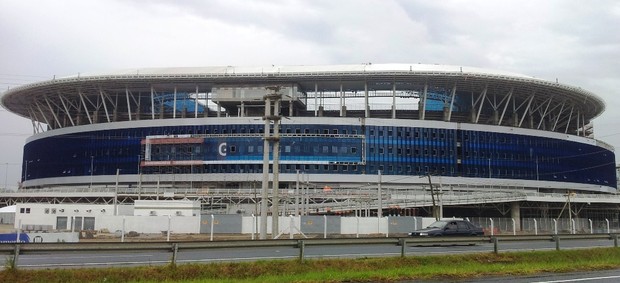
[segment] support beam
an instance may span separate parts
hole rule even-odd
[[[540,129],[541,126],[543,122],[545,117],[546,117],[550,106],[552,101],[552,97],[548,99],[548,101],[547,106],[546,106],[544,111],[541,116],[538,124],[536,129]]]
[[[199,87],[200,86],[196,85],[195,91],[194,106],[194,118],[198,118],[198,101]]]
[[[84,94],[82,92],[78,92],[80,99],[84,108],[85,113],[87,114],[87,118],[88,118],[90,124],[93,124],[93,121],[91,117],[90,112],[84,99]]]
[[[151,102],[151,114],[152,120],[155,120],[155,101],[154,96],[155,92],[153,86],[151,86],[151,96],[150,94]]]
[[[40,105],[36,100],[35,102],[35,106],[36,104],[37,108],[42,116],[43,119],[45,120],[46,124],[51,126],[51,125],[45,114],[42,109]]]
[[[447,119],[444,120],[447,122],[451,121],[452,110],[453,108],[456,92],[457,88],[456,83],[455,83],[452,89],[450,100],[449,108],[448,110]]]
[[[177,107],[177,88],[175,85],[174,89],[173,100],[173,119],[177,118],[176,117]]]
[[[512,202],[511,205],[511,211],[510,209],[511,214],[511,218],[515,220],[515,231],[521,231],[521,224],[520,207],[520,203],[518,202]]]
[[[418,108],[419,120],[425,120],[425,113],[427,97],[428,87],[428,83],[425,83],[422,95],[419,102]]]
[[[499,103],[505,102],[505,104],[502,113],[500,117],[497,125],[501,125],[506,112],[507,108],[510,103],[512,96],[514,88],[511,88],[506,98],[502,100],[503,101]]]
[[[315,83],[314,86],[314,107],[315,111],[314,112],[316,118],[318,115],[318,83]]]
[[[477,113],[476,118],[474,122],[476,125],[479,121],[479,120],[486,96],[487,95],[488,85],[485,85],[485,87],[481,94],[479,99],[480,103]]]
[[[370,117],[369,100],[368,85],[366,80],[364,83],[364,100],[365,118],[369,118]]]
[[[555,131],[556,128],[561,116],[563,111],[564,111],[564,107],[566,102],[564,101],[561,105],[561,107],[558,114],[556,119],[553,125],[551,130],[554,131]]]
[[[339,101],[339,105],[340,117],[343,117],[343,110],[344,102],[343,104],[344,98],[343,87],[342,83],[340,83],[339,88],[340,90],[339,95],[340,93]]]
[[[129,121],[132,121],[132,114],[130,101],[129,92],[128,86],[127,88],[126,86],[125,90],[127,106],[128,118]]]
[[[518,125],[518,127],[522,127],[522,124],[524,120],[528,115],[528,113],[530,110],[530,108],[535,96],[535,93],[531,93],[533,94],[531,95],[528,103],[525,109],[524,108],[523,116],[522,116],[520,121]]]
[[[47,96],[45,97],[44,98],[46,103],[49,108],[49,110],[53,117],[59,129],[63,127],[59,119],[54,110],[54,106],[53,108]]]
[[[580,136],[580,112],[578,108],[576,116],[576,123],[575,127],[576,135],[579,136]]]
[[[100,88],[99,90],[101,98],[101,103],[103,104],[105,113],[106,115],[107,122],[110,123],[111,121],[107,106],[106,99],[106,98],[102,89]]]
[[[395,81],[393,81],[392,86],[392,119],[396,119],[396,86]]]
[[[59,92],[58,95],[58,96],[61,103],[65,111],[66,115],[68,118],[72,126],[75,126],[75,124],[72,118],[69,110],[63,98]]]
[[[567,134],[569,129],[569,127],[571,123],[572,116],[574,111],[575,106],[574,105],[571,107],[571,111],[567,120],[567,122],[564,133]]]

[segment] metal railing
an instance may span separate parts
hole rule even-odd
[[[214,241],[184,242],[144,242],[122,243],[100,242],[78,243],[10,243],[0,244],[0,254],[10,255],[6,262],[10,263],[10,268],[18,268],[19,255],[24,254],[45,252],[50,253],[70,252],[75,253],[87,253],[113,251],[135,252],[140,251],[151,251],[172,252],[170,264],[176,264],[179,251],[187,251],[229,248],[278,247],[298,248],[298,260],[303,261],[305,257],[305,246],[348,245],[391,245],[400,246],[400,257],[407,256],[407,247],[418,246],[425,246],[492,243],[494,253],[500,253],[501,242],[521,242],[542,241],[555,242],[555,249],[560,250],[562,241],[581,240],[609,240],[613,242],[613,247],[618,247],[619,234],[589,234],[585,235],[563,234],[547,234],[545,235],[517,235],[462,237],[426,237],[350,238],[328,239],[306,239],[256,240]]]

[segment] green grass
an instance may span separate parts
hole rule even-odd
[[[620,267],[620,248],[598,248],[585,250],[519,252],[494,254],[490,253],[446,256],[416,256],[406,257],[347,259],[313,259],[302,262],[285,260],[232,263],[200,264],[188,264],[173,266],[122,268],[96,268],[29,270],[16,270],[6,269],[0,272],[0,282],[180,282],[363,282],[387,282],[411,279],[442,279],[455,280],[494,276],[517,275],[530,275],[540,273],[611,269]]]

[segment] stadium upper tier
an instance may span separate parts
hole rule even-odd
[[[137,120],[216,117],[242,117],[263,116],[264,97],[268,92],[265,88],[269,86],[279,86],[282,93],[282,116],[299,117],[350,117],[431,120],[528,128],[584,136],[592,135],[590,121],[604,111],[605,104],[599,97],[583,89],[518,74],[468,67],[414,64],[361,64],[354,65],[304,66],[165,68],[136,69],[100,74],[83,74],[25,85],[6,91],[1,98],[2,105],[12,112],[32,120],[36,132],[81,125]]]

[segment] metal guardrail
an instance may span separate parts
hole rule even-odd
[[[20,254],[47,252],[86,252],[109,251],[167,251],[172,253],[170,264],[176,264],[178,252],[184,250],[216,249],[227,248],[276,247],[284,247],[299,248],[299,261],[305,260],[305,246],[343,245],[393,245],[401,247],[401,257],[406,256],[406,247],[417,246],[429,246],[488,243],[493,243],[493,253],[500,253],[500,242],[517,242],[546,241],[555,242],[556,250],[560,250],[562,241],[569,240],[613,240],[613,247],[619,247],[618,241],[620,234],[589,234],[585,235],[563,234],[548,234],[546,235],[507,235],[464,237],[402,237],[368,238],[315,239],[250,240],[215,241],[181,242],[149,242],[127,243],[100,242],[78,243],[6,243],[0,244],[0,254],[12,256],[8,261],[12,268],[17,268]]]

